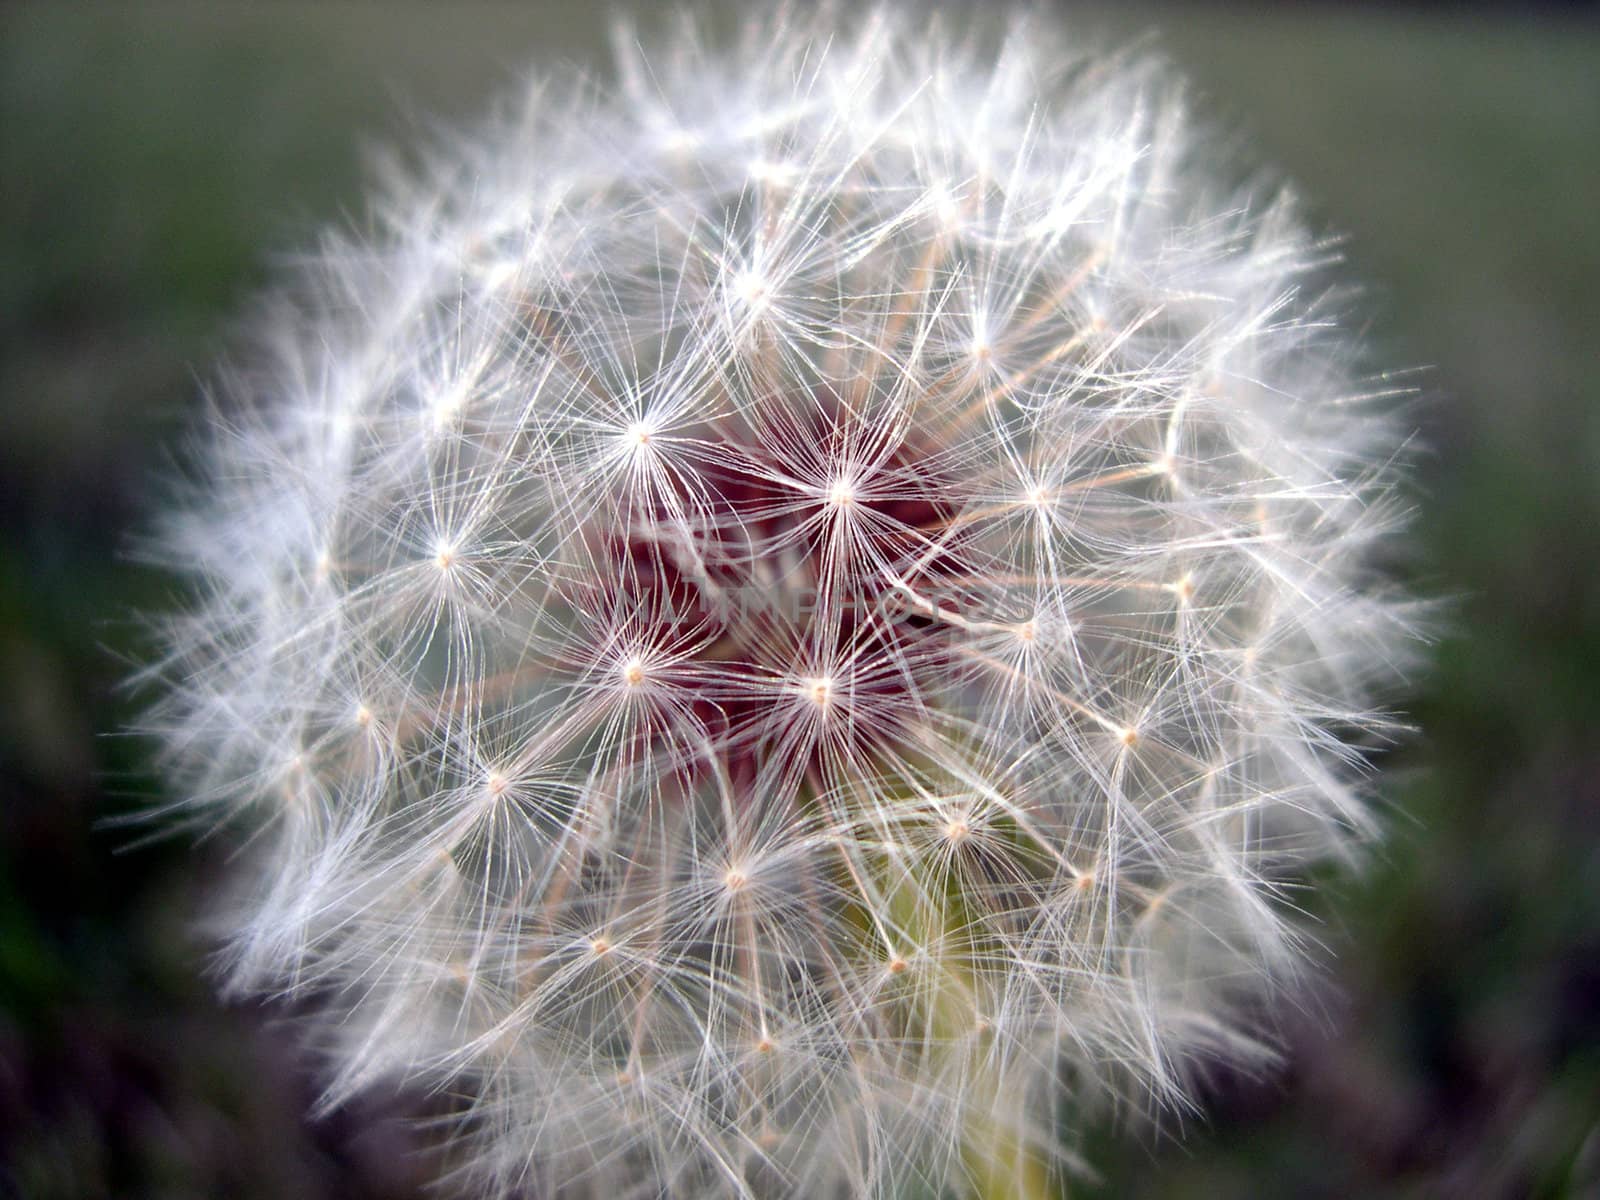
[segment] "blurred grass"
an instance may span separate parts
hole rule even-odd
[[[1423,365],[1426,491],[1418,500],[1419,576],[1462,600],[1411,704],[1426,737],[1397,758],[1395,836],[1372,871],[1318,899],[1344,999],[1286,1023],[1290,1065],[1266,1082],[1214,1075],[1208,1113],[1184,1137],[1116,1132],[1095,1139],[1107,1196],[1579,1196],[1600,1189],[1600,369],[1600,31],[1593,22],[1352,9],[1202,7],[1101,10],[1093,24],[1129,32],[1154,27],[1218,116],[1300,184],[1317,218],[1348,234],[1352,274],[1375,283],[1372,335],[1382,362]],[[173,583],[126,560],[129,538],[161,504],[151,481],[271,254],[304,245],[326,219],[359,219],[363,142],[406,137],[416,114],[468,115],[530,59],[598,59],[605,43],[599,13],[590,3],[312,7],[282,4],[214,7],[11,6],[0,13],[0,675],[14,684],[0,711],[0,1185],[30,1196],[414,1196],[422,1173],[382,1108],[306,1123],[307,1066],[254,1010],[216,1005],[184,926],[201,902],[216,851],[172,844],[115,855],[125,835],[91,829],[94,819],[155,791],[137,742],[98,736],[123,724],[132,702],[115,687],[137,638],[127,614],[160,605]]]

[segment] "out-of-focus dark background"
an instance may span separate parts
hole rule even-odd
[[[1203,1116],[1090,1138],[1104,1182],[1075,1195],[1162,1197],[1555,1197],[1600,1195],[1600,20],[1581,8],[1301,5],[1080,10],[1075,23],[1122,34],[1154,28],[1217,116],[1298,182],[1318,223],[1347,233],[1350,275],[1372,283],[1370,336],[1382,362],[1422,366],[1424,467],[1413,570],[1427,589],[1459,599],[1407,706],[1426,734],[1387,764],[1394,834],[1368,873],[1327,881],[1310,901],[1333,959],[1329,999],[1287,1021],[1289,1062],[1263,1079],[1214,1076]],[[117,736],[138,703],[118,688],[140,639],[132,614],[172,604],[182,585],[129,561],[130,537],[161,504],[162,455],[196,412],[201,382],[275,255],[305,244],[323,222],[360,215],[364,146],[409,139],[421,117],[467,117],[531,60],[604,60],[604,17],[595,4],[534,1],[488,5],[12,6],[0,13],[0,1197],[417,1198],[426,1174],[391,1100],[311,1120],[312,1069],[270,1011],[216,1001],[190,930],[226,852],[177,840],[129,850],[130,833],[96,823],[161,796],[139,741]]]

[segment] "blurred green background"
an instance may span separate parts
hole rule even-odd
[[[1407,705],[1426,734],[1386,764],[1394,834],[1369,872],[1327,881],[1312,902],[1333,961],[1329,996],[1286,1021],[1289,1061],[1267,1078],[1209,1077],[1202,1115],[1095,1133],[1090,1150],[1105,1179],[1080,1196],[1549,1197],[1600,1195],[1600,26],[1581,10],[1204,7],[1077,10],[1074,23],[1120,36],[1154,29],[1217,116],[1299,184],[1318,223],[1348,234],[1349,275],[1372,283],[1370,336],[1380,362],[1421,366],[1423,469],[1413,573],[1426,590],[1459,598]],[[130,561],[131,538],[160,506],[163,456],[195,413],[203,377],[277,254],[302,246],[323,222],[360,215],[364,146],[409,140],[423,118],[468,116],[529,61],[604,59],[604,16],[593,3],[440,6],[12,6],[0,11],[0,680],[11,681],[0,705],[0,1195],[26,1197],[418,1197],[427,1172],[391,1099],[308,1121],[315,1071],[272,1011],[216,1002],[190,929],[226,850],[171,842],[129,849],[130,834],[95,822],[160,796],[139,743],[115,735],[138,703],[118,687],[140,638],[131,614],[172,604],[182,585]]]

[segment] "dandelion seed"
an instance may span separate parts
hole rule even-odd
[[[732,280],[731,289],[734,296],[751,312],[761,312],[766,306],[768,297],[769,285],[765,277],[758,271],[752,268],[739,271]]]

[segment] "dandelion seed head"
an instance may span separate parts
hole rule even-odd
[[[1102,60],[1038,20],[1014,20],[998,40],[926,30],[912,14],[827,10],[716,47],[690,24],[646,49],[620,36],[617,86],[538,87],[381,194],[372,231],[331,237],[263,323],[259,370],[234,380],[199,504],[172,524],[172,556],[200,581],[197,601],[169,623],[155,727],[195,824],[249,830],[225,960],[234,989],[292,996],[322,1014],[331,1103],[394,1079],[461,1097],[457,1160],[471,1195],[891,1196],[904,1187],[1034,1197],[1041,1172],[1065,1168],[1098,1095],[1180,1104],[1196,1062],[1268,1055],[1258,998],[1293,980],[1303,955],[1284,886],[1375,832],[1366,751],[1395,732],[1377,700],[1405,660],[1411,608],[1372,564],[1401,526],[1399,428],[1388,389],[1363,379],[1345,292],[1321,285],[1328,254],[1285,200],[1233,192],[1164,62],[1130,53]]]

